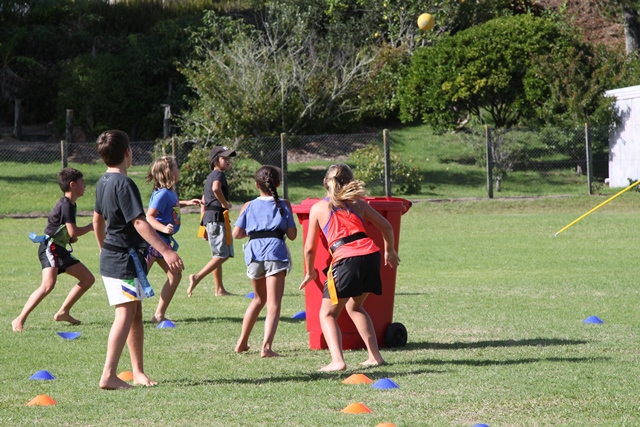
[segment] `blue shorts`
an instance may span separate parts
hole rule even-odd
[[[362,256],[356,256],[342,259],[333,265],[332,270],[338,298],[345,298],[356,297],[366,293],[382,294],[382,284],[380,274],[381,257],[380,252],[377,252]],[[323,298],[330,298],[328,290],[327,282],[325,281],[323,293]]]

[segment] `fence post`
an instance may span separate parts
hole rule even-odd
[[[390,149],[388,139],[388,130],[384,128],[383,133],[383,138],[384,160],[385,187],[385,193],[386,197],[391,197],[392,193],[390,173]]]
[[[68,166],[68,157],[69,143],[72,142],[73,136],[73,109],[66,109],[65,135],[65,139],[62,143],[62,167],[65,168]]]
[[[592,161],[593,161],[592,156],[592,151],[591,142],[589,136],[589,128],[588,123],[585,123],[585,136],[586,158],[586,168],[588,188],[588,195],[592,195],[593,174]]]
[[[486,164],[487,188],[487,192],[488,198],[493,199],[493,177],[492,172],[493,164],[492,151],[492,147],[491,134],[488,125],[485,125],[486,143]]]
[[[65,133],[65,141],[67,142],[71,142],[73,137],[72,135],[73,129],[73,110],[71,109],[67,109],[66,112]]]
[[[161,105],[164,109],[163,130],[163,139],[167,139],[171,134],[171,106],[168,104],[161,104]]]
[[[66,144],[64,140],[61,140],[60,142],[61,156],[61,162],[62,168],[66,168],[67,166],[67,159],[68,157],[66,151]]]
[[[282,172],[281,182],[283,194],[283,199],[288,199],[288,185],[287,174],[288,164],[287,155],[286,136],[285,132],[280,134],[281,144],[281,174]]]
[[[22,131],[22,119],[23,113],[22,108],[21,99],[15,99],[14,104],[14,126],[13,135],[16,139],[21,141],[23,136]]]

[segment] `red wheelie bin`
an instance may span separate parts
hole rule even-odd
[[[365,309],[371,317],[379,346],[384,347],[396,347],[405,346],[407,339],[407,331],[403,324],[392,322],[395,293],[396,269],[384,265],[384,240],[379,230],[366,220],[365,227],[367,235],[372,238],[381,251],[383,257],[381,265],[382,295],[369,294],[364,304]],[[330,260],[330,255],[324,234],[320,233],[321,237],[318,245],[314,267],[318,273],[316,280],[308,284],[305,288],[306,322],[309,339],[309,345],[311,349],[326,349],[327,345],[322,333],[319,318],[319,313],[322,300],[322,293],[326,277],[323,271],[328,267]],[[412,205],[410,201],[401,198],[383,197],[368,197],[364,200],[390,222],[393,228],[395,241],[395,249],[398,251],[401,216],[409,210]],[[343,310],[338,319],[338,324],[342,333],[342,344],[344,350],[366,348],[347,312]],[[305,199],[301,204],[292,206],[303,228],[303,245],[307,238],[309,225],[309,215],[311,208],[319,199]]]

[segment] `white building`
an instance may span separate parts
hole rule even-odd
[[[640,85],[612,90],[606,91],[605,96],[616,97],[616,106],[621,118],[621,123],[615,131],[609,136],[609,187],[626,187],[630,185],[629,180],[640,180]]]

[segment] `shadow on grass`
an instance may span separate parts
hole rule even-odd
[[[175,321],[176,324],[201,323],[212,323],[227,322],[242,323],[243,318],[242,316],[238,317],[223,317],[207,316],[209,317],[204,317],[177,319]]]
[[[425,349],[444,350],[471,349],[478,348],[505,347],[528,346],[533,346],[544,347],[551,346],[574,345],[587,344],[589,341],[581,340],[573,340],[546,338],[536,338],[532,339],[510,340],[496,340],[472,342],[439,343],[421,342],[413,342],[409,343],[403,348],[397,350],[421,350]]]
[[[556,357],[550,357],[546,358],[523,358],[504,360],[499,360],[489,359],[485,360],[467,359],[448,360],[442,359],[426,359],[403,362],[402,364],[411,365],[454,365],[477,366],[505,366],[527,364],[544,362],[577,363],[587,363],[608,361],[612,359],[608,357],[572,357],[568,358]],[[406,373],[400,373],[400,375],[406,375]]]
[[[318,372],[302,373],[295,375],[275,376],[271,377],[249,378],[229,378],[207,379],[190,379],[186,378],[162,381],[162,384],[175,384],[181,386],[203,386],[214,385],[237,384],[244,384],[255,385],[273,383],[298,382],[310,382],[327,380],[332,381],[342,381],[355,373],[366,372],[361,367],[346,371],[336,372]],[[438,371],[426,369],[419,369],[408,372],[402,372],[398,375],[414,375],[436,373],[444,373],[444,371]],[[389,377],[390,373],[386,371],[379,376],[382,377]]]

